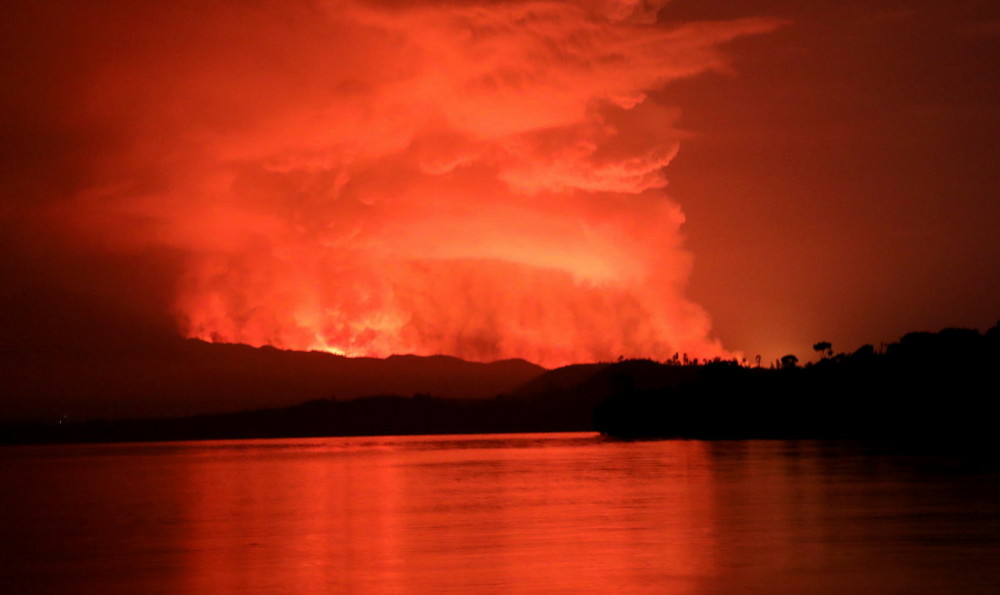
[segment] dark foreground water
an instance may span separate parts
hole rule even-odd
[[[947,458],[897,454],[852,443],[790,442],[608,442],[590,434],[357,438],[0,448],[0,592],[144,593],[157,592],[358,592],[616,593],[749,592],[773,593],[1000,592],[1000,482],[996,470]]]

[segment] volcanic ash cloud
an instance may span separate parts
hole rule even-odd
[[[627,356],[665,358],[679,351],[705,358],[727,353],[709,335],[708,315],[683,295],[692,260],[681,244],[682,212],[666,195],[664,169],[677,151],[676,109],[655,100],[670,81],[727,66],[719,45],[739,36],[769,31],[776,23],[764,19],[682,24],[657,23],[658,6],[638,2],[324,3],[266,3],[111,8],[114,18],[95,18],[83,45],[101,56],[81,92],[78,118],[84,131],[113,130],[89,163],[90,178],[67,205],[76,218],[122,249],[156,245],[179,250],[187,262],[177,298],[178,317],[189,335],[210,340],[378,356],[396,353],[449,354],[476,360],[521,357],[549,366]]]

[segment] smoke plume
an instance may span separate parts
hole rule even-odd
[[[683,246],[681,209],[666,193],[665,169],[678,150],[677,109],[657,99],[670,81],[728,67],[721,43],[776,27],[767,19],[683,23],[669,22],[669,6],[644,1],[300,2],[86,3],[7,9],[18,22],[17,48],[48,42],[25,59],[21,96],[13,99],[30,148],[18,155],[16,197],[6,199],[6,217],[33,215],[69,239],[115,252],[162,247],[181,255],[183,265],[174,300],[178,322],[187,335],[208,340],[376,356],[444,353],[475,360],[522,357],[548,366],[624,356],[666,358],[678,351],[705,358],[727,353],[710,335],[709,317],[684,295],[693,259]],[[55,146],[40,141],[46,134],[72,140]]]

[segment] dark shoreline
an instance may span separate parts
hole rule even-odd
[[[487,399],[442,398],[423,394],[411,396],[381,395],[340,400],[321,399],[290,406],[170,418],[107,419],[67,422],[18,421],[0,422],[0,444],[84,443],[346,436],[594,431],[616,439],[851,439],[913,444],[942,449],[952,446],[995,450],[997,426],[990,406],[1000,398],[1000,324],[983,333],[966,329],[946,329],[936,333],[910,333],[880,352],[867,345],[849,354],[828,354],[819,361],[802,367],[790,359],[775,368],[747,367],[721,360],[698,364],[637,360],[576,366],[549,371],[509,394]]]

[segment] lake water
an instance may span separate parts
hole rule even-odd
[[[613,442],[591,434],[523,434],[519,435],[341,438],[0,448],[0,592],[145,593],[320,592],[375,593],[599,593],[777,593],[1000,592],[1000,482],[996,469],[947,458],[895,453],[851,443],[799,441],[702,442],[698,441]]]

